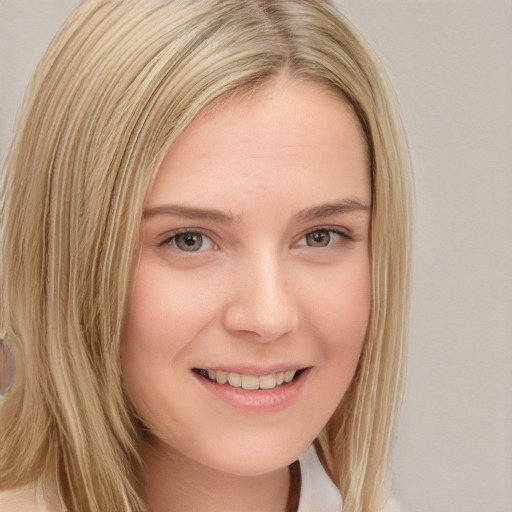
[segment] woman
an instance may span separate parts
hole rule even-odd
[[[28,89],[8,159],[2,206],[1,327],[16,356],[17,380],[0,408],[0,497],[12,508],[85,511],[235,510],[380,511],[386,496],[387,466],[402,383],[409,280],[410,182],[406,146],[395,103],[384,74],[363,42],[329,2],[297,0],[114,1],[87,0],[69,18],[47,51]]]

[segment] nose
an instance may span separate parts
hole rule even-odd
[[[238,335],[242,334],[260,342],[270,342],[278,339],[293,331],[297,328],[299,319],[296,298],[292,290],[291,281],[287,276],[283,264],[277,256],[265,255],[254,259],[237,269],[233,276],[231,299],[225,311],[225,328],[232,333]]]

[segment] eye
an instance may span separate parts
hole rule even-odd
[[[324,228],[316,229],[306,234],[301,241],[300,245],[312,247],[316,248],[320,248],[327,247],[335,243],[340,242],[340,238],[350,240],[351,238],[347,233],[340,231]]]
[[[214,247],[213,241],[207,236],[202,233],[191,231],[177,233],[166,240],[166,243],[181,251],[188,252],[199,252],[211,249]]]
[[[326,230],[317,230],[307,234],[305,238],[306,238],[306,245],[313,247],[325,247],[329,245],[331,241],[331,233]]]

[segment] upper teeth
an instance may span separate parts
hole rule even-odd
[[[275,373],[262,376],[258,376],[246,375],[233,372],[228,372],[220,370],[212,370],[208,369],[207,373],[210,380],[215,381],[220,384],[227,384],[234,387],[240,387],[247,390],[272,389],[281,384],[291,382],[296,374],[297,370],[293,370]]]

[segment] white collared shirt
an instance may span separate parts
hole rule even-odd
[[[311,445],[299,459],[301,471],[301,476],[302,482],[298,512],[342,512],[342,498],[338,489],[327,474],[320,461],[316,452],[314,445]],[[395,496],[391,496],[387,502],[382,512],[406,512],[406,510],[400,502]]]
[[[326,473],[317,455],[314,445],[311,445],[299,459],[301,471],[301,488],[298,512],[342,512],[342,498],[338,489]]]

